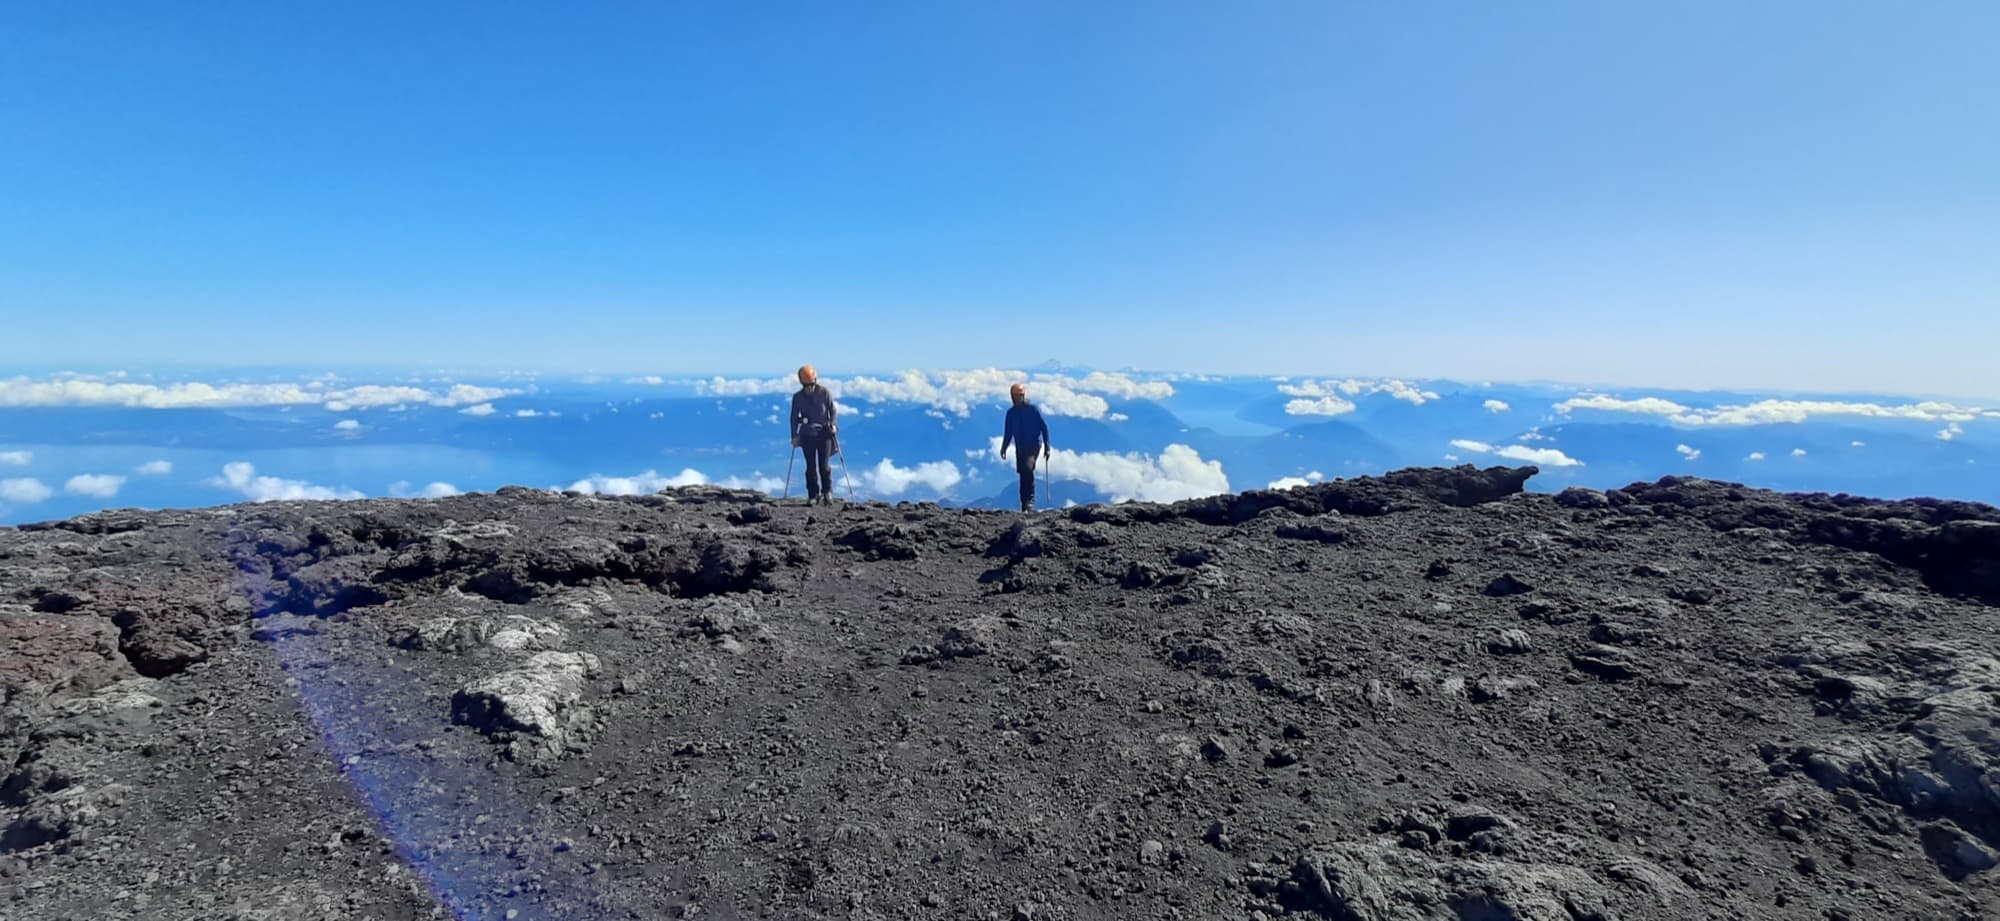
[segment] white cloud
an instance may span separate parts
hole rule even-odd
[[[1037,375],[1033,382],[1038,385],[1056,384],[1079,392],[1098,393],[1126,400],[1162,400],[1172,397],[1175,391],[1170,382],[1163,380],[1139,382],[1124,373],[1093,371],[1082,378],[1067,377],[1058,375]]]
[[[1802,457],[1806,456],[1808,452],[1802,448],[1796,448],[1791,451],[1791,456],[1796,457]]]
[[[463,494],[461,490],[447,482],[432,482],[418,489],[410,481],[397,481],[389,485],[388,494],[393,498],[444,498]]]
[[[923,486],[934,492],[943,493],[962,481],[963,477],[956,465],[949,461],[944,460],[921,463],[911,468],[902,468],[895,465],[891,459],[885,458],[873,468],[862,473],[861,478],[865,488],[874,493],[889,496],[900,495],[913,486]]]
[[[409,481],[398,481],[389,485],[389,495],[398,498],[444,498],[462,494],[461,490],[448,482],[432,482],[419,489],[414,487]]]
[[[1285,412],[1290,415],[1336,416],[1353,412],[1356,408],[1355,404],[1338,396],[1329,395],[1320,397],[1292,399],[1286,403]]]
[[[134,469],[137,474],[150,476],[171,474],[175,466],[170,461],[162,459],[144,463]]]
[[[1337,381],[1304,380],[1298,383],[1283,383],[1277,389],[1283,394],[1308,400],[1315,400],[1337,396],[1352,397],[1382,393],[1417,406],[1440,398],[1436,392],[1424,390],[1405,381],[1394,379],[1371,380],[1350,378]],[[1335,415],[1339,413],[1310,413],[1324,415]]]
[[[517,410],[512,414],[517,418],[526,418],[557,417],[561,413],[550,411],[539,411],[531,408]],[[654,417],[659,416],[656,413]]]
[[[716,376],[708,380],[695,382],[695,390],[698,395],[713,396],[748,396],[778,394],[789,394],[797,390],[799,386],[795,377],[778,377],[758,379],[732,379]]]
[[[1268,483],[1267,488],[1281,490],[1311,485],[1323,481],[1325,475],[1319,471],[1312,471],[1302,477],[1294,476],[1283,477]]]
[[[1123,373],[1093,371],[1082,377],[1054,374],[1030,375],[1020,370],[986,369],[935,371],[904,370],[891,379],[861,376],[845,379],[822,377],[819,381],[837,398],[878,403],[908,403],[930,407],[964,418],[977,406],[1005,406],[1008,388],[1014,383],[1027,383],[1030,399],[1048,415],[1100,419],[1110,413],[1106,396],[1122,399],[1165,399],[1175,393],[1170,381],[1138,381]],[[798,388],[792,377],[730,379],[718,376],[694,383],[697,394],[720,397],[789,394]]]
[[[362,493],[350,489],[319,486],[304,481],[257,475],[253,464],[239,461],[226,464],[221,475],[207,479],[207,485],[233,490],[255,502],[304,500],[360,499],[364,497]]]
[[[1943,429],[1937,432],[1935,437],[1940,440],[1951,441],[1964,432],[1962,426],[1955,422],[1948,425]]]
[[[1129,414],[1113,412],[1106,417],[1107,421],[1114,422],[1120,422],[1129,421]]]
[[[71,477],[65,484],[64,491],[69,494],[105,499],[109,499],[115,497],[126,481],[126,477],[119,475],[97,474],[82,474]]]
[[[53,490],[38,479],[30,478],[0,479],[0,500],[20,504],[29,504],[41,502],[53,495]]]
[[[460,413],[472,416],[479,417],[489,416],[494,414],[496,410],[491,403],[481,403],[459,410]]]
[[[1488,411],[1494,413],[1500,413],[1509,411],[1512,407],[1507,402],[1496,399],[1488,399],[1481,404]]]
[[[488,402],[520,392],[515,390],[488,388],[459,384],[451,387],[446,394],[430,401],[432,405],[447,407]]]
[[[568,489],[573,491],[622,496],[653,494],[667,488],[708,484],[708,478],[698,470],[686,469],[673,476],[664,476],[650,469],[638,475],[627,477],[608,477],[595,474],[570,485]]]
[[[1767,456],[1764,452],[1759,451],[1750,453],[1745,460],[1752,462],[1760,462],[1766,460]]]
[[[1104,397],[1078,391],[1070,386],[1068,378],[1048,378],[1030,381],[1027,374],[1017,371],[989,368],[974,370],[937,372],[930,374],[914,370],[904,371],[894,380],[858,377],[841,382],[836,394],[858,400],[917,403],[945,410],[962,417],[969,416],[973,405],[1005,405],[1009,386],[1026,381],[1030,400],[1048,415],[1101,419],[1110,409]]]
[[[1693,461],[1700,458],[1702,451],[1685,444],[1680,444],[1676,446],[1676,451],[1689,461]]]
[[[1853,417],[1923,421],[1965,421],[1975,418],[1983,410],[1934,401],[1895,405],[1844,401],[1810,400],[1764,400],[1749,404],[1702,408],[1691,408],[1669,400],[1653,397],[1627,400],[1605,395],[1584,395],[1564,401],[1553,408],[1564,415],[1580,409],[1666,416],[1670,421],[1684,425],[1756,425],[1805,422],[1814,417]]]
[[[304,382],[240,383],[175,382],[162,384],[129,382],[118,377],[60,376],[45,380],[18,377],[0,381],[0,407],[59,406],[119,406],[131,408],[218,408],[323,404],[335,412],[407,402],[425,402],[443,407],[494,399],[519,391],[456,385],[441,393],[413,386],[365,385],[333,389],[325,379]]]
[[[0,452],[0,466],[26,466],[32,462],[33,452],[22,450]]]
[[[1498,457],[1523,461],[1543,466],[1563,467],[1568,466],[1582,466],[1583,462],[1570,457],[1560,450],[1549,448],[1533,448],[1517,444],[1507,445],[1496,448],[1487,443],[1463,439],[1451,441],[1452,446],[1471,453],[1491,453]]]
[[[719,486],[732,489],[748,489],[775,495],[785,488],[785,481],[772,476],[757,474],[750,477],[731,476],[717,482]]]
[[[1671,416],[1683,415],[1690,411],[1685,406],[1665,399],[1650,397],[1633,400],[1626,400],[1604,395],[1587,395],[1569,399],[1557,404],[1553,408],[1558,413],[1567,414],[1579,409]]]
[[[629,384],[640,384],[657,386],[666,383],[665,378],[655,375],[647,375],[639,377],[627,378],[622,382]]]
[[[1581,466],[1584,462],[1570,457],[1560,450],[1551,448],[1531,448],[1521,445],[1509,445],[1497,449],[1494,454],[1500,457],[1528,462],[1533,464],[1556,467]]]
[[[1054,451],[1047,467],[1049,474],[1057,480],[1075,480],[1087,483],[1117,502],[1134,500],[1163,502],[1226,493],[1230,487],[1220,462],[1203,460],[1195,449],[1182,444],[1170,444],[1156,457],[1139,453],[1081,452],[1059,449]],[[999,458],[1000,437],[989,439],[988,457],[993,463],[1011,465],[1013,460]]]
[[[1460,459],[1459,455],[1447,453],[1443,455],[1443,459],[1448,462],[1457,463]]]
[[[360,421],[353,419],[345,419],[338,422],[333,426],[337,430],[347,432],[357,431],[362,427]]]
[[[1866,442],[1861,440],[1854,440],[1849,443],[1851,447],[1861,448],[1866,446]]]

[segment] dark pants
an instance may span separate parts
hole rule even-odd
[[[801,448],[805,457],[805,479],[808,498],[833,495],[833,482],[831,466],[832,437],[816,438],[801,438]]]
[[[1019,493],[1023,510],[1032,510],[1035,499],[1035,474],[1040,448],[1033,450],[1017,450],[1016,465],[1020,481]]]

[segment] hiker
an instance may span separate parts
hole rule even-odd
[[[1035,492],[1034,481],[1038,447],[1040,459],[1047,459],[1050,454],[1048,428],[1038,409],[1028,402],[1024,385],[1016,382],[1009,390],[1013,405],[1007,412],[1000,454],[1005,459],[1010,445],[1017,446],[1016,465],[1020,481],[1021,511],[1033,511]]]
[[[833,497],[831,458],[838,450],[835,401],[828,390],[817,382],[816,370],[810,365],[804,365],[796,372],[802,388],[792,396],[790,429],[792,446],[803,449],[805,459],[805,479],[809,504],[831,504]]]

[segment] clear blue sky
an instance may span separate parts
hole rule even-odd
[[[2000,4],[1989,2],[1312,2],[1292,3],[9,3],[0,7],[0,363],[367,362],[663,370],[948,366],[1064,361],[1238,372],[1344,372],[2000,395]]]

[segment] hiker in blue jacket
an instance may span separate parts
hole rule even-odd
[[[1035,492],[1034,478],[1037,459],[1047,459],[1050,454],[1048,428],[1039,410],[1027,401],[1024,384],[1016,383],[1009,389],[1013,405],[1007,412],[1000,454],[1005,459],[1010,446],[1018,447],[1016,466],[1020,481],[1021,511],[1030,511],[1034,508]]]

